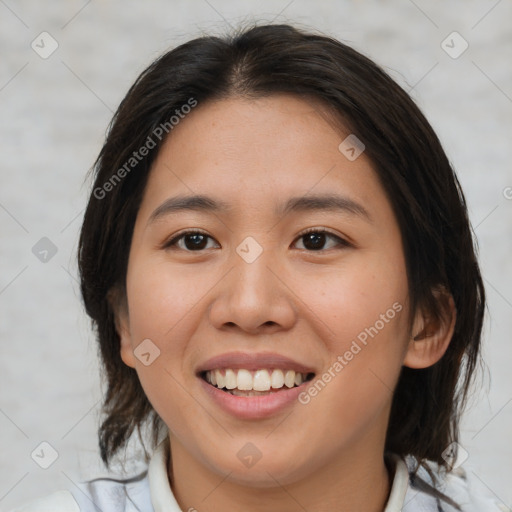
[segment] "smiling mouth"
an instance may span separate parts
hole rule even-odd
[[[252,371],[244,369],[228,369],[218,369],[200,372],[199,376],[209,384],[214,387],[231,395],[248,397],[251,396],[260,396],[285,391],[301,385],[306,382],[308,382],[314,378],[315,373],[302,373],[291,370],[279,369],[263,369]]]

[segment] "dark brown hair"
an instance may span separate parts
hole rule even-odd
[[[450,443],[457,440],[459,418],[466,401],[479,353],[485,298],[464,196],[456,176],[434,131],[408,94],[377,65],[359,52],[331,37],[297,29],[288,25],[256,25],[223,37],[206,36],[192,40],[164,54],[143,71],[129,90],[112,119],[104,145],[95,163],[95,181],[85,214],[79,242],[79,266],[83,299],[96,331],[107,387],[103,406],[104,418],[99,429],[101,455],[106,464],[123,447],[136,429],[141,435],[141,426],[150,425],[154,443],[163,424],[146,397],[135,371],[122,362],[110,295],[116,290],[121,300],[125,292],[126,271],[134,223],[152,164],[164,140],[154,136],[163,125],[172,138],[171,117],[192,99],[199,104],[233,96],[256,98],[281,93],[317,100],[336,116],[342,126],[364,142],[366,154],[373,162],[395,212],[403,238],[412,310],[418,305],[434,319],[443,315],[443,300],[436,295],[436,290],[446,290],[452,294],[457,312],[455,331],[447,351],[437,364],[422,370],[403,368],[394,395],[386,443],[386,451],[415,456],[420,463],[430,460],[447,467],[442,453]],[[146,144],[150,136],[156,146],[135,162],[133,154]]]

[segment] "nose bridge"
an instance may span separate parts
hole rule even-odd
[[[236,249],[232,259],[235,268],[234,276],[233,295],[238,296],[239,301],[247,306],[253,302],[261,308],[264,303],[270,305],[275,294],[275,289],[277,285],[274,274],[270,269],[273,260],[276,264],[276,258],[268,244],[262,245],[253,237],[249,236],[242,241]]]
[[[276,263],[276,256],[269,247],[265,247],[252,237],[247,237],[236,248],[229,260],[229,264],[232,270],[225,276],[221,294],[217,298],[211,309],[212,321],[218,328],[224,324],[235,324],[246,331],[253,331],[264,325],[270,325],[290,326],[294,319],[294,310],[288,290],[278,277],[279,273]]]

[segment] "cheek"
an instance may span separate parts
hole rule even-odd
[[[171,339],[173,349],[179,348],[179,340],[183,338],[183,329],[194,314],[194,309],[199,303],[205,291],[211,286],[204,279],[199,287],[197,272],[193,275],[182,271],[178,272],[169,268],[169,264],[154,262],[150,264],[136,266],[136,261],[133,267],[138,269],[133,273],[129,272],[127,282],[130,312],[130,325],[132,336],[132,341],[136,344],[138,339],[151,338],[163,349],[167,350]]]
[[[317,333],[323,340],[328,356],[327,368],[324,374],[318,377],[321,381],[317,388],[324,399],[333,404],[332,415],[361,414],[361,406],[377,409],[389,399],[401,367],[408,338],[407,324],[408,314],[408,290],[405,266],[400,254],[360,258],[355,253],[353,259],[321,279],[316,278],[314,287],[308,285],[311,281],[304,277],[301,295],[307,298],[307,306],[318,318],[316,324],[321,331]]]
[[[315,383],[301,399],[311,417],[325,417],[324,426],[320,434],[333,441],[355,437],[370,430],[378,417],[382,423],[382,414],[391,401],[393,390],[400,372],[407,340],[408,291],[405,266],[399,254],[386,259],[386,255],[351,260],[346,266],[327,276],[321,281],[322,291],[310,291],[308,304],[319,316],[324,326],[324,344],[330,358],[323,373],[315,377]],[[306,294],[306,281],[304,281],[304,294]]]
[[[186,433],[187,425],[185,410],[190,404],[190,397],[184,390],[184,367],[187,360],[187,346],[198,324],[199,303],[205,291],[213,285],[203,281],[204,287],[198,286],[197,275],[194,282],[190,275],[172,271],[167,264],[157,261],[143,262],[133,258],[133,267],[128,269],[127,288],[129,301],[130,330],[132,346],[136,354],[138,345],[144,340],[149,339],[157,347],[156,352],[157,356],[147,366],[142,359],[136,360],[136,371],[145,393],[154,408],[171,430]],[[173,411],[181,410],[183,414],[177,415]]]
[[[400,253],[388,259],[385,254],[362,257],[354,252],[342,264],[325,272],[320,276],[312,269],[311,274],[303,273],[301,279],[295,281],[306,306],[322,321],[316,323],[323,326],[323,337],[333,355],[343,354],[349,348],[351,341],[358,338],[362,340],[369,336],[368,330],[374,332],[375,328],[385,337],[390,336],[398,341],[405,328],[404,318],[408,293],[406,272]]]

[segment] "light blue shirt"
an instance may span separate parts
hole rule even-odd
[[[169,446],[167,437],[156,449],[146,471],[137,477],[121,480],[102,478],[82,483],[79,489],[74,488],[69,491],[59,491],[14,510],[11,512],[190,512],[179,507],[171,488],[167,473]],[[395,465],[395,470],[389,499],[383,512],[458,512],[456,508],[442,498],[437,496],[427,472],[422,467],[415,478],[411,478],[412,458],[403,459],[393,454],[391,458]],[[469,477],[463,469],[459,468],[446,474],[437,489],[459,505],[462,512],[512,512],[511,510],[488,495],[484,494],[482,488],[477,489],[477,482]]]

